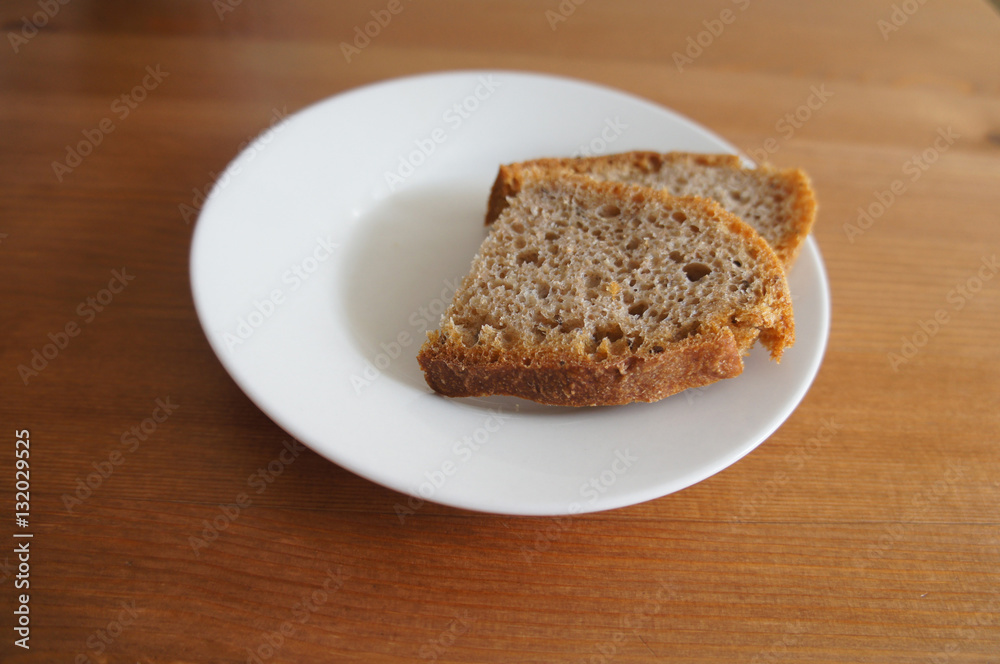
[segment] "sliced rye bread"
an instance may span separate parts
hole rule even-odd
[[[583,174],[600,180],[617,181],[663,189],[675,196],[700,196],[712,199],[753,227],[771,246],[787,269],[794,263],[801,245],[810,232],[816,216],[816,200],[808,177],[799,169],[778,170],[766,165],[747,169],[737,156],[725,154],[661,153],[637,151],[596,157],[557,159],[541,159],[501,166],[490,196],[486,218],[486,224],[492,223],[506,206],[508,197],[517,193],[527,182],[549,179],[567,174]]]
[[[442,320],[441,330],[430,332],[417,357],[430,387],[447,396],[511,395],[547,404],[577,406],[656,401],[677,392],[739,375],[743,368],[742,356],[759,337],[776,361],[795,338],[791,300],[781,263],[769,246],[750,227],[712,201],[695,197],[674,198],[656,189],[567,175],[556,180],[527,182],[497,219]]]

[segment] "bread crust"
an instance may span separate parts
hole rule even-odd
[[[486,225],[491,225],[508,205],[508,197],[516,195],[528,181],[549,179],[567,174],[586,175],[608,169],[622,168],[647,173],[658,173],[664,165],[686,163],[701,166],[759,173],[764,177],[780,180],[792,193],[792,223],[790,231],[784,234],[772,247],[786,269],[795,263],[802,244],[811,231],[817,213],[817,202],[808,176],[799,169],[778,170],[767,164],[760,165],[755,169],[745,167],[740,158],[730,154],[705,154],[678,152],[662,153],[647,151],[634,151],[593,157],[571,158],[544,158],[501,166],[491,189],[485,220]]]
[[[417,356],[430,388],[448,397],[502,395],[520,397],[544,404],[579,407],[601,405],[620,405],[636,402],[654,402],[689,388],[704,386],[722,379],[738,376],[744,370],[740,349],[731,331],[724,329],[712,335],[693,337],[671,345],[661,354],[643,357],[635,355],[597,360],[569,353],[532,352],[526,356],[529,366],[507,362],[477,362],[448,343],[444,334],[435,331]]]
[[[787,269],[796,261],[802,245],[810,233],[815,222],[818,206],[810,180],[804,172],[798,169],[791,169],[780,172],[781,177],[786,178],[792,188],[793,194],[794,225],[792,233],[784,236],[773,248]]]

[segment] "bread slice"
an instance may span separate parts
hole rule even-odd
[[[498,217],[436,331],[430,332],[417,357],[430,387],[447,396],[511,395],[549,404],[576,406],[656,401],[677,392],[741,374],[742,356],[758,337],[776,360],[795,339],[791,300],[781,263],[767,244],[750,227],[712,201],[696,197],[676,198],[656,189],[568,175],[552,181],[528,181]]]
[[[676,196],[694,195],[713,199],[754,228],[771,246],[787,268],[794,263],[801,245],[813,227],[817,205],[808,177],[798,169],[777,170],[766,165],[747,169],[737,156],[683,153],[629,152],[604,156],[569,159],[541,159],[501,166],[490,196],[486,224],[492,223],[506,206],[508,197],[517,193],[527,182],[550,179],[567,174],[584,174],[599,180],[616,181],[661,188]]]

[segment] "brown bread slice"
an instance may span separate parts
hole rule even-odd
[[[583,174],[601,180],[618,181],[664,189],[674,196],[692,195],[711,198],[754,228],[771,246],[787,268],[793,264],[802,243],[809,234],[815,219],[817,205],[808,177],[799,169],[777,170],[766,165],[755,168],[746,168],[737,156],[725,154],[661,153],[638,151],[596,157],[561,159],[541,159],[501,166],[490,196],[486,224],[492,223],[506,206],[508,197],[517,193],[527,182],[554,178],[567,174]]]
[[[635,401],[655,401],[683,390],[741,374],[742,356],[758,337],[776,360],[794,340],[791,300],[781,263],[767,244],[748,226],[710,200],[694,197],[676,198],[656,189],[569,175],[552,181],[529,182],[509,203],[485,239],[451,305],[442,316],[441,329],[430,333],[417,358],[431,388],[447,396],[513,395],[543,403],[574,406],[623,404]]]

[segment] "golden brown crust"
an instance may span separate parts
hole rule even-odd
[[[791,188],[793,194],[794,225],[792,231],[784,236],[783,241],[776,243],[775,252],[787,268],[793,265],[806,238],[810,234],[816,218],[818,206],[814,191],[807,175],[799,169],[789,169],[782,171],[776,171],[777,176],[785,179]]]
[[[634,151],[623,153],[581,158],[545,158],[501,166],[492,189],[485,220],[486,225],[492,224],[507,205],[507,198],[517,194],[527,181],[553,178],[568,174],[585,174],[617,169],[633,170],[643,173],[657,173],[667,164],[689,163],[694,165],[759,173],[762,179],[771,179],[791,193],[793,213],[790,228],[771,246],[786,269],[793,264],[805,239],[810,233],[816,217],[817,203],[809,178],[799,169],[778,170],[766,164],[759,165],[756,169],[746,168],[738,156],[727,154],[704,154],[679,152],[659,153],[648,151]]]
[[[501,165],[496,179],[490,193],[485,221],[486,225],[490,225],[498,218],[500,214],[508,205],[507,198],[516,195],[522,185],[519,175],[519,170],[515,165],[509,166]]]
[[[619,405],[635,402],[653,402],[689,388],[704,386],[722,379],[738,376],[743,368],[740,349],[730,330],[724,329],[709,337],[701,336],[673,344],[661,354],[644,357],[632,355],[599,361],[578,355],[537,351],[527,355],[528,366],[501,361],[480,363],[448,343],[445,335],[433,331],[419,353],[418,360],[430,387],[445,396],[454,397],[501,395],[521,397],[544,404],[568,406]]]

